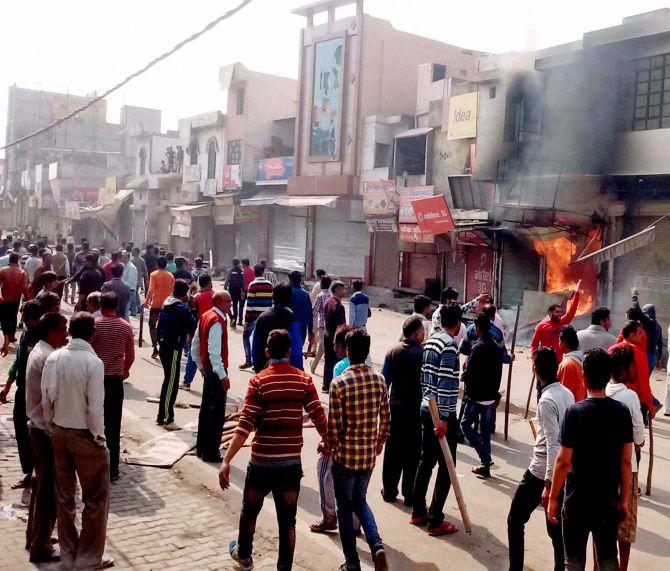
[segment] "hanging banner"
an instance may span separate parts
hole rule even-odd
[[[426,233],[441,234],[447,233],[454,229],[455,225],[444,195],[439,195],[432,197],[419,199],[411,201],[417,222],[422,231]]]
[[[258,159],[256,165],[256,185],[280,185],[287,184],[289,177],[293,176],[293,156],[287,157],[278,157],[266,159]]]
[[[367,226],[369,232],[384,232],[397,233],[397,216],[398,204],[394,181],[390,180],[384,180],[382,181],[368,181],[363,184],[363,211]]]
[[[435,240],[435,236],[430,233],[423,233],[417,224],[405,224],[401,223],[398,225],[399,235],[399,241],[404,242],[415,243],[434,244]]]
[[[411,203],[414,200],[421,198],[432,197],[434,194],[434,186],[418,186],[416,187],[402,187],[398,189],[399,199],[399,214],[398,221],[399,223],[416,224],[416,218]]]
[[[224,165],[223,168],[222,185],[222,189],[229,190],[234,190],[242,188],[241,177],[241,172],[240,165]]]
[[[172,222],[171,235],[186,238],[190,238],[191,220],[189,212],[172,212]]]

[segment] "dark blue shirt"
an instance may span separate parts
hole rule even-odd
[[[299,286],[292,286],[292,300],[290,306],[295,318],[303,328],[305,328],[311,333],[313,329],[313,317],[311,300],[309,294]]]

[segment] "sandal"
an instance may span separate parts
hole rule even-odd
[[[310,525],[310,531],[314,533],[326,533],[337,530],[337,522],[335,521],[329,522],[324,519]]]
[[[27,476],[10,486],[12,490],[29,488],[31,485],[31,476]]]

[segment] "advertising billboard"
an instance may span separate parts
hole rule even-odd
[[[399,223],[416,224],[416,218],[411,203],[414,200],[433,196],[434,192],[434,186],[418,186],[416,187],[402,187],[398,189],[399,199]]]
[[[426,233],[441,234],[447,233],[454,229],[455,225],[444,195],[439,195],[433,197],[418,199],[411,202],[416,218],[418,224],[421,230]]]
[[[368,181],[363,184],[363,211],[368,230],[370,232],[386,232],[397,233],[397,212],[398,206],[394,180],[383,180],[381,181]]]
[[[309,151],[309,158],[314,159],[335,160],[339,159],[342,116],[342,92],[344,53],[344,37],[338,37],[318,42],[314,46],[314,55],[312,95],[311,125]]]
[[[453,140],[476,137],[478,97],[478,92],[465,94],[451,97],[449,100],[449,114],[447,140]]]
[[[287,184],[289,177],[293,176],[293,156],[288,157],[278,157],[266,159],[258,159],[256,165],[256,181],[257,185],[280,185]]]
[[[423,233],[417,224],[405,224],[401,223],[398,225],[399,237],[399,241],[404,242],[430,244],[434,244],[435,238],[433,233]]]
[[[241,179],[241,172],[240,165],[224,165],[223,168],[222,184],[222,188],[226,190],[236,190],[242,188]]]

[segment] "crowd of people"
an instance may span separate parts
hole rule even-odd
[[[444,506],[453,484],[439,440],[444,437],[454,464],[459,444],[470,444],[480,461],[471,471],[477,478],[489,479],[494,461],[490,437],[495,431],[503,368],[516,357],[506,348],[504,326],[491,295],[486,292],[461,305],[459,291],[446,287],[436,310],[425,295],[414,298],[414,312],[404,321],[399,341],[389,348],[379,371],[373,366],[367,324],[373,313],[361,279],[346,284],[317,269],[315,285],[307,292],[301,272],[292,271],[282,283],[263,259],[253,267],[248,259],[234,259],[221,288],[215,289],[202,255],[195,259],[191,270],[186,259],[148,244],[143,251],[131,244],[109,254],[58,236],[54,247],[46,241],[5,243],[0,258],[0,324],[4,335],[2,355],[7,356],[16,338],[20,308],[23,330],[0,400],[5,403],[11,386],[16,383],[13,417],[23,477],[14,487],[32,487],[26,543],[33,563],[61,559],[66,568],[106,567],[114,563],[104,552],[111,483],[118,481],[124,387],[135,358],[133,330],[128,319],[148,307],[152,357],[161,361],[163,378],[155,422],[167,430],[176,429],[174,410],[178,389],[189,390],[199,370],[203,384],[196,447],[197,456],[205,462],[220,463],[220,486],[229,488],[231,462],[253,432],[237,538],[229,544],[230,555],[246,570],[253,569],[253,535],[266,495],[273,493],[279,530],[278,569],[291,569],[296,541],[295,524],[301,477],[304,416],[308,417],[321,438],[317,468],[322,517],[309,527],[314,534],[338,530],[347,571],[361,568],[355,539],[362,527],[376,569],[388,569],[386,553],[366,492],[378,457],[383,453],[381,496],[387,503],[402,502],[413,510],[409,524],[425,528],[429,537],[457,533],[457,526],[445,518]],[[535,330],[531,348],[537,395],[537,434],[530,463],[513,497],[507,520],[510,570],[524,568],[524,528],[536,506],[543,505],[557,569],[585,569],[588,534],[594,535],[594,556],[600,569],[627,569],[637,524],[638,470],[646,426],[661,407],[650,391],[649,373],[660,364],[663,340],[653,306],[640,307],[637,289],[618,339],[611,332],[611,310],[601,307],[592,311],[590,327],[578,332],[571,326],[579,301],[579,282],[566,310],[553,304]],[[240,369],[253,369],[236,430],[223,457],[221,445],[230,380],[229,331],[241,327],[245,360]],[[78,478],[85,507],[80,532],[75,526],[75,491]],[[323,358],[322,392],[328,395],[325,407],[307,367],[313,375]],[[69,322],[61,312],[61,301],[77,299]],[[60,554],[50,541],[57,520]],[[427,504],[428,485],[437,466],[433,495]],[[435,424],[430,411],[433,400],[439,412]],[[465,314],[475,314],[468,326]],[[187,359],[181,379],[182,356]]]

